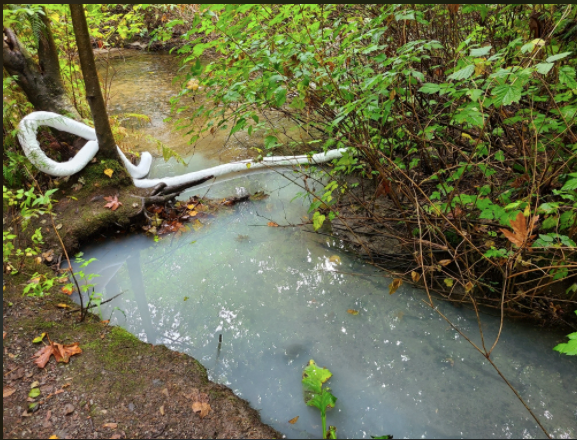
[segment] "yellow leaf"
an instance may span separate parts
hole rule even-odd
[[[461,137],[468,139],[472,139],[472,138],[469,134],[465,133],[461,133]]]
[[[398,278],[394,279],[393,279],[392,283],[389,286],[389,293],[390,295],[394,294],[397,290],[402,284],[402,279]]]
[[[57,304],[57,307],[60,308],[70,308],[72,307],[68,305],[63,303],[61,303]]]
[[[298,421],[299,417],[300,416],[297,416],[292,419],[290,420],[289,421],[290,424],[294,424]]]
[[[525,209],[523,214],[525,218],[526,217],[529,217],[531,213],[530,206],[529,204],[528,204]]]
[[[104,170],[104,174],[108,176],[110,178],[111,178],[114,172],[115,171],[109,168],[108,168]]]
[[[355,316],[359,314],[359,311],[352,309],[348,309],[347,312],[348,313]]]
[[[42,342],[43,339],[46,335],[45,331],[44,333],[43,333],[39,336],[32,340],[34,341],[31,342],[35,343],[39,343]]]
[[[334,255],[329,258],[329,262],[337,264],[341,264],[341,259],[338,255]]]
[[[49,439],[59,439],[59,437],[57,437],[57,436],[53,434],[53,435],[50,436]]]
[[[419,281],[421,276],[417,272],[413,271],[411,273],[411,277],[414,283]]]
[[[454,280],[450,278],[446,278],[445,277],[444,282],[448,287],[452,287],[454,283]]]
[[[247,169],[250,169],[251,165],[251,163],[247,163],[246,165]]]
[[[196,216],[197,214],[197,212],[193,210],[194,211],[188,211],[188,215],[192,217]]]
[[[465,292],[468,293],[474,288],[474,284],[470,281],[464,286],[465,288]]]

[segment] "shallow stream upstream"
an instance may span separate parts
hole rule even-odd
[[[299,178],[288,169],[223,179],[185,193],[217,198],[236,194],[236,188],[245,187],[249,192],[264,191],[271,196],[261,201],[242,203],[181,235],[164,236],[157,242],[145,234],[124,236],[83,247],[84,259],[97,258],[85,271],[99,274],[95,289],[109,298],[123,291],[122,295],[101,308],[102,317],[126,328],[146,342],[165,345],[195,357],[208,369],[210,379],[227,385],[261,412],[262,420],[292,438],[321,438],[319,411],[304,404],[301,383],[302,369],[311,358],[334,373],[328,384],[339,401],[328,414],[328,423],[337,427],[339,438],[366,438],[392,433],[396,438],[437,437],[544,437],[542,432],[521,403],[485,359],[422,300],[426,297],[422,291],[403,286],[392,296],[387,292],[391,280],[348,254],[338,240],[298,227],[268,227],[269,220],[282,225],[298,224],[307,213],[307,203],[300,198],[293,200],[299,190]],[[551,350],[565,336],[506,320],[502,336],[491,357],[554,437],[577,437],[577,360]],[[439,303],[439,309],[476,343],[480,344],[477,320],[473,312]],[[482,326],[486,342],[491,345],[499,328],[498,318],[482,314]],[[141,54],[125,60],[139,64],[141,73],[158,61],[158,56]],[[193,170],[216,160],[197,152],[187,165]],[[157,174],[180,173],[168,164],[155,169]],[[124,98],[123,103],[147,99],[142,90],[138,97]],[[154,73],[161,76],[167,73],[155,66]],[[123,107],[122,111],[146,111]],[[299,415],[296,424],[288,422]]]

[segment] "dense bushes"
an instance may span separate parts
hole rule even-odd
[[[577,110],[576,39],[571,37],[577,30],[575,12],[570,5],[533,6],[529,5],[447,5],[215,6],[198,16],[186,37],[191,40],[180,52],[189,68],[188,85],[181,94],[196,93],[199,84],[213,100],[197,107],[195,118],[204,122],[200,131],[188,120],[181,123],[191,128],[192,141],[217,129],[248,132],[265,131],[265,146],[276,146],[279,129],[268,122],[267,111],[279,113],[313,135],[313,141],[295,139],[296,143],[308,142],[311,149],[350,147],[351,154],[336,162],[323,197],[312,205],[316,228],[327,218],[346,222],[350,215],[332,201],[347,185],[346,173],[356,173],[376,180],[390,204],[387,217],[376,212],[370,196],[358,201],[363,211],[365,230],[395,238],[406,252],[405,277],[460,301],[473,299],[486,305],[537,317],[564,320],[570,317],[554,299],[561,295],[566,304],[575,304],[577,209],[577,136],[574,125]],[[216,51],[220,56],[205,66],[199,60],[206,50]],[[349,228],[359,227],[358,218]]]

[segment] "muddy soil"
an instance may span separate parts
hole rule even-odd
[[[280,438],[281,434],[261,422],[258,413],[226,387],[210,382],[205,369],[195,359],[162,346],[146,344],[120,328],[109,326],[94,315],[89,315],[85,323],[78,323],[77,305],[61,292],[62,284],[55,285],[48,296],[37,298],[22,296],[23,288],[35,272],[52,278],[65,260],[58,237],[55,233],[49,216],[45,214],[33,220],[21,237],[20,246],[30,245],[29,236],[37,228],[41,228],[44,239],[42,262],[30,256],[12,265],[20,271],[15,275],[4,273],[3,313],[3,387],[4,393],[3,438],[169,438]],[[145,191],[134,188],[125,172],[117,163],[98,162],[88,166],[84,172],[66,181],[53,181],[48,185],[60,188],[54,195],[54,223],[71,257],[83,241],[99,239],[113,239],[115,235],[142,228],[141,200],[133,195],[142,195]],[[69,363],[56,363],[54,356],[43,370],[35,365],[33,356],[49,340],[64,344],[79,343],[82,353],[71,357]],[[108,196],[116,196],[123,205],[114,211],[105,207]],[[14,213],[4,205],[4,230],[12,225]],[[204,417],[192,409],[195,403],[209,405],[210,409]],[[48,333],[43,342],[35,344],[31,341],[43,333]],[[33,398],[29,397],[31,388],[39,388],[40,396]],[[108,168],[115,170],[111,178],[103,173]]]

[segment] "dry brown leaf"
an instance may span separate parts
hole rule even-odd
[[[448,259],[443,259],[445,260],[440,260],[439,263],[441,266],[446,266],[452,262],[452,260]]]
[[[397,290],[402,284],[402,279],[398,278],[397,279],[393,279],[392,283],[389,286],[389,293],[390,295],[394,294]]]
[[[352,309],[348,309],[347,312],[348,313],[352,315],[358,315],[359,313],[359,311]]]
[[[114,211],[119,208],[118,207],[123,205],[122,203],[118,201],[118,196],[116,195],[114,196],[104,197],[104,201],[105,200],[109,202],[103,207],[111,209],[113,211]]]
[[[538,215],[529,220],[529,228],[526,222],[523,213],[519,212],[516,218],[510,221],[511,228],[513,229],[513,232],[500,227],[500,231],[504,234],[506,238],[519,248],[528,247],[527,241],[535,237],[533,235],[529,236],[539,218]]]
[[[193,402],[192,407],[193,412],[198,413],[199,413],[200,418],[202,418],[206,417],[211,409],[210,405],[204,402],[200,402],[196,401],[198,402]]]
[[[165,414],[164,405],[162,405],[161,407],[160,405],[159,411],[162,416],[166,415]]]
[[[65,286],[61,288],[61,292],[67,295],[71,295],[73,293],[73,289]]]
[[[118,425],[117,423],[106,423],[102,426],[105,428],[112,429],[116,429]]]
[[[75,344],[64,345],[50,341],[50,344],[43,347],[34,354],[35,359],[34,363],[40,368],[44,368],[53,354],[57,362],[61,362],[68,363],[70,357],[76,354],[82,353],[78,342],[74,343]]]
[[[298,421],[299,417],[300,416],[297,416],[293,418],[294,419],[289,420],[289,424],[294,424]]]
[[[280,226],[276,223],[271,221],[272,222],[268,222],[267,225],[270,227],[276,227]]]
[[[420,279],[421,275],[414,271],[411,272],[411,277],[414,283],[418,282]]]
[[[48,362],[53,352],[53,349],[51,345],[47,345],[42,348],[34,354],[34,357],[38,358],[33,362],[40,368],[44,368],[45,366]]]
[[[12,395],[16,390],[16,389],[10,386],[7,386],[3,388],[3,398],[6,398]]]

